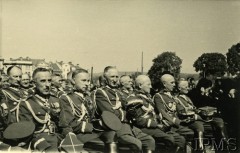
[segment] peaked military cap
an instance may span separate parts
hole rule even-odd
[[[33,122],[27,121],[20,121],[22,122],[13,123],[8,126],[4,131],[3,133],[3,137],[6,139],[20,139],[25,138],[31,135],[32,135],[35,130],[35,124]]]
[[[102,116],[101,114],[102,123],[103,121],[103,126],[105,126],[110,129],[116,131],[120,130],[122,125],[122,124],[119,118],[114,114],[108,111],[103,111]]]

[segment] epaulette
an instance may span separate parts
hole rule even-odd
[[[28,100],[34,96],[32,95],[30,95],[25,99]]]
[[[130,105],[143,104],[143,100],[138,97],[134,96],[131,96],[130,98],[130,95],[127,101],[127,105],[129,106]]]
[[[54,93],[50,92],[50,96],[57,98],[58,98]]]

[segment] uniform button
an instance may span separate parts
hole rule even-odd
[[[15,105],[17,105],[17,102],[12,103]]]
[[[41,112],[36,113],[39,114],[41,114]]]

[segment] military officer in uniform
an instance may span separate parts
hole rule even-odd
[[[119,80],[119,86],[120,84],[119,89],[121,96],[121,97],[123,100],[123,102],[126,102],[127,97],[131,95],[133,92],[133,83],[132,78],[128,75],[122,75]],[[124,103],[123,105],[125,105]]]
[[[6,88],[10,85],[9,84],[8,82],[9,78],[7,74],[1,74],[1,78],[0,79],[1,79],[1,83],[0,88]]]
[[[120,86],[119,90],[125,94],[125,95],[129,96],[133,91],[133,82],[132,78],[128,75],[122,75],[119,80]]]
[[[138,151],[142,150],[142,146],[144,151],[152,152],[155,148],[155,143],[154,139],[150,136],[144,133],[139,129],[135,127],[131,127],[129,123],[126,118],[126,111],[124,111],[122,107],[121,96],[117,88],[118,88],[118,71],[116,67],[112,66],[107,66],[104,70],[104,74],[105,86],[97,89],[95,93],[95,99],[97,107],[96,112],[96,116],[100,116],[103,111],[108,111],[114,113],[120,119],[122,123],[122,127],[121,130],[117,131],[116,134],[118,138],[119,143],[126,144],[130,145],[131,146],[133,150]]]
[[[62,79],[63,81],[61,74],[56,74],[58,73],[52,75],[52,80],[51,93],[57,97],[59,97],[64,94],[66,93],[63,91],[62,83]]]
[[[204,128],[203,124],[202,119],[197,113],[198,113],[198,111],[194,105],[191,100],[187,95],[188,92],[190,88],[189,89],[189,85],[188,81],[187,81],[182,80],[178,82],[178,87],[179,93],[177,99],[178,103],[177,104],[177,109],[179,118],[187,121],[183,124],[186,126],[187,126],[194,131],[195,138],[197,138],[194,140],[198,140],[197,143],[197,147],[199,148],[195,148],[199,151],[203,151],[204,150],[203,141],[203,136]]]
[[[60,97],[61,101],[60,126],[60,127],[64,127],[63,130],[64,135],[65,135],[70,132],[75,133],[77,137],[80,141],[83,144],[89,141],[99,137],[103,140],[106,146],[112,145],[110,144],[115,142],[114,141],[115,132],[110,130],[105,132],[103,131],[108,129],[101,127],[101,120],[95,120],[93,117],[91,109],[89,106],[86,95],[90,81],[90,77],[88,72],[84,69],[80,69],[73,72],[73,75],[72,73],[74,87],[73,92],[66,95],[63,95]],[[107,150],[110,152],[116,152],[113,147],[112,150]],[[120,125],[120,120],[119,123]]]
[[[181,148],[182,151],[185,146],[185,138],[177,133],[165,129],[165,125],[162,122],[161,115],[157,115],[155,112],[154,108],[154,104],[151,98],[150,93],[151,85],[151,81],[149,77],[145,75],[140,75],[136,78],[135,82],[136,88],[134,95],[128,97],[127,100],[127,113],[129,117],[130,117],[133,124],[138,127],[145,133],[151,135],[158,142],[163,143],[167,146],[166,151],[170,152],[170,150],[173,151],[179,150]]]
[[[32,87],[30,83],[30,78],[29,74],[25,73],[23,74],[22,75],[20,82],[20,88],[22,92],[24,97],[26,98],[34,93],[34,89]]]
[[[51,82],[51,74],[48,69],[42,68],[36,68],[33,73],[33,79],[35,86],[35,94],[28,98],[27,100],[20,103],[19,110],[18,118],[20,122],[23,121],[32,121],[35,125],[35,129],[32,141],[31,142],[31,146],[33,150],[49,152],[58,152],[58,148],[60,137],[56,132],[58,131],[57,127],[59,118],[60,108],[60,102],[58,98],[50,94]]]
[[[178,117],[177,115],[177,111],[176,107],[177,103],[176,99],[172,94],[173,91],[175,86],[175,80],[173,76],[169,74],[165,74],[161,77],[161,81],[163,85],[163,90],[162,90],[158,93],[155,94],[153,98],[154,100],[156,112],[157,114],[162,115],[163,120],[166,126],[173,129],[173,130],[181,135],[183,135],[187,140],[193,138],[193,134],[194,134],[192,130],[186,127],[181,126],[180,123],[185,121],[181,121]]]
[[[22,71],[20,67],[16,66],[12,66],[7,69],[7,74],[9,77],[9,82],[10,86],[6,88],[1,89],[0,93],[1,99],[0,106],[1,111],[0,111],[2,114],[1,113],[1,117],[3,120],[5,125],[16,122],[17,121],[16,116],[16,112],[18,109],[19,103],[26,97],[24,97],[22,92],[20,89],[20,82],[22,75]]]

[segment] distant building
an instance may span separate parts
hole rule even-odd
[[[51,67],[53,74],[62,74],[62,69],[61,64],[60,66],[57,62],[55,63],[50,62],[49,66]]]
[[[40,65],[47,62],[45,62],[45,59],[32,59],[28,57],[24,58],[22,57],[20,57],[15,59],[11,58],[8,60],[4,60],[3,66],[4,68],[3,67],[3,71],[5,74],[8,68],[9,67],[13,65],[16,65],[20,67],[21,68],[23,73],[28,73],[31,77],[33,72],[39,65]]]
[[[62,74],[63,78],[67,79],[67,75],[70,71],[74,71],[78,69],[83,69],[78,65],[80,64],[75,65],[71,62],[66,63],[62,61],[60,62],[51,62],[47,63],[45,60],[46,59],[32,59],[28,57],[24,58],[22,57],[20,57],[15,59],[11,58],[9,59],[11,60],[2,60],[3,64],[3,72],[6,73],[8,67],[13,66],[11,65],[16,65],[20,67],[22,69],[23,73],[28,73],[31,77],[33,72],[36,68],[41,67],[49,69],[53,72],[52,73]],[[0,64],[1,66],[1,61]]]
[[[21,58],[14,59],[10,58],[10,60],[4,60],[3,66],[4,66],[3,70],[5,74],[7,70],[10,66],[16,65],[19,66],[22,70],[23,73],[29,73],[27,74],[32,75],[33,69],[33,65],[31,60],[29,59],[31,58],[26,57],[28,58],[24,58],[20,57]]]
[[[60,67],[61,67],[62,74],[63,78],[67,79],[67,75],[70,71],[74,71],[78,69],[83,69],[78,65],[79,64],[75,65],[71,62],[65,63],[62,61],[60,62],[56,62],[56,64]]]
[[[48,65],[45,60],[46,59],[31,59],[31,60],[33,64],[33,70],[34,70],[38,67],[45,67],[43,66]]]

